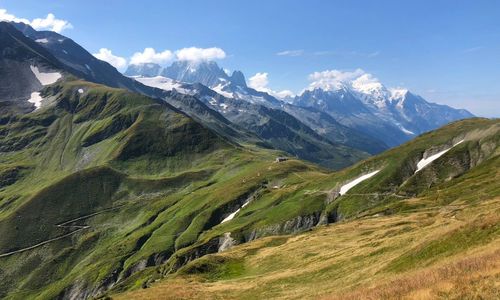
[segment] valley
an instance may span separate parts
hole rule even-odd
[[[278,92],[267,87],[267,73],[259,73],[247,79],[242,71],[222,68],[216,61],[227,56],[221,48],[186,48],[158,53],[150,47],[124,61],[102,48],[94,55],[59,30],[39,30],[39,21],[20,20],[0,11],[0,299],[477,299],[493,299],[499,295],[500,262],[500,119],[477,117],[465,110],[431,102],[403,87],[391,88],[361,69],[343,72],[334,70],[310,73],[308,86],[296,93],[286,90]],[[294,58],[309,52],[302,50],[278,52],[275,56]]]

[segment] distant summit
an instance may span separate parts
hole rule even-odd
[[[200,83],[209,87],[213,87],[223,82],[230,81],[229,77],[223,69],[218,66],[216,62],[212,61],[175,61],[169,67],[165,68],[161,75],[178,81],[189,83]]]
[[[473,117],[471,113],[465,110],[432,103],[404,88],[388,88],[372,75],[359,70],[340,80],[321,80],[312,84],[299,95],[285,99],[281,99],[264,91],[259,91],[247,86],[244,74],[240,71],[235,71],[230,75],[214,61],[177,61],[164,69],[154,64],[132,65],[126,73],[129,76],[142,76],[144,79],[136,79],[145,84],[169,90],[174,89],[192,94],[198,94],[199,98],[212,108],[229,118],[231,109],[236,110],[235,102],[229,102],[204,92],[191,90],[182,84],[201,84],[227,99],[235,99],[286,111],[319,132],[328,131],[315,120],[310,109],[328,114],[339,123],[381,141],[390,146],[395,146],[423,133],[442,126],[453,121]],[[158,77],[153,80],[146,77]]]
[[[444,105],[428,102],[423,98],[405,89],[388,89],[380,82],[369,74],[363,74],[350,80],[329,82],[320,86],[313,86],[294,98],[291,103],[298,106],[314,108],[326,112],[343,124],[352,127],[381,139],[389,145],[394,146],[420,134],[442,126],[453,121],[473,117],[474,115],[463,109],[457,109]]]
[[[129,76],[139,76],[150,77],[154,77],[159,75],[163,68],[158,64],[152,63],[144,63],[140,64],[133,64],[129,65],[127,69],[124,74],[124,75]]]
[[[195,84],[196,83],[200,83],[208,87],[213,88],[217,86],[223,86],[229,84],[246,88],[247,86],[244,74],[240,71],[234,71],[231,75],[226,73],[223,69],[219,67],[217,63],[213,61],[175,61],[169,66],[164,68],[158,64],[152,63],[133,64],[128,67],[124,74],[127,76],[153,77],[160,76],[172,79],[179,82]]]

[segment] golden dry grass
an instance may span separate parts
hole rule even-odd
[[[500,249],[494,252],[470,257],[463,259],[437,267],[430,268],[415,272],[410,273],[370,287],[365,287],[359,288],[354,291],[338,295],[326,297],[324,299],[338,300],[371,299],[435,299],[441,297],[461,299],[465,298],[482,299],[493,299],[500,295],[500,290],[498,284],[498,280],[494,285],[492,282],[499,279],[500,271]]]
[[[497,228],[500,221],[500,197],[477,205],[457,204],[398,215],[366,218],[317,228],[310,232],[285,238],[269,237],[236,247],[226,252],[212,255],[207,257],[223,257],[228,260],[240,262],[237,274],[229,277],[211,277],[206,274],[170,276],[148,288],[112,296],[117,299],[316,299],[465,299],[491,299],[498,295],[500,271],[500,241]],[[479,241],[471,239],[456,242],[453,238],[465,232],[480,233],[486,230],[493,233]],[[439,249],[434,253],[421,252],[441,241],[453,241],[450,251]],[[410,253],[424,253],[414,266],[412,255],[407,265],[405,259]],[[401,260],[405,263],[402,268],[394,270],[393,265]]]

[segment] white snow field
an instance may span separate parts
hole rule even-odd
[[[172,79],[161,76],[151,77],[146,77],[134,76],[130,78],[132,78],[138,81],[147,86],[159,88],[168,91],[170,91],[174,89],[179,92],[182,93],[188,94],[189,92],[188,90],[184,89],[180,83]]]
[[[221,221],[221,224],[228,221],[232,220],[234,217],[239,211],[250,203],[250,201],[248,201],[244,203],[241,207]]]
[[[44,99],[41,97],[39,92],[35,92],[31,93],[31,98],[27,101],[34,104],[37,110],[41,105],[41,101]]]
[[[32,71],[41,84],[45,86],[45,85],[49,85],[55,83],[58,79],[62,77],[60,73],[56,72],[50,73],[43,73],[39,71],[38,67],[31,65],[30,67]]]
[[[409,130],[402,126],[398,127],[406,134],[411,135],[415,135],[415,133]]]
[[[221,84],[220,84],[216,86],[211,89],[217,92],[217,93],[222,95],[227,98],[233,98],[233,94],[225,91],[223,90],[224,86]]]
[[[417,164],[417,170],[414,172],[416,173],[418,172],[437,159],[443,155],[451,149],[456,146],[463,142],[465,140],[462,140],[455,144],[451,147],[440,152],[430,156],[426,158],[422,158]]]
[[[363,175],[357,178],[342,186],[339,193],[341,195],[343,195],[349,190],[358,184],[367,179],[377,174],[380,170],[377,170],[368,174]]]

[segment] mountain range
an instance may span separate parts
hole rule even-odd
[[[315,86],[284,100],[249,87],[242,72],[227,73],[214,62],[200,61],[194,62],[178,61],[165,68],[154,64],[131,66],[124,75],[65,36],[49,31],[36,31],[26,24],[0,22],[0,299],[61,299],[324,298],[355,299],[364,298],[402,298],[420,294],[450,298],[466,298],[473,294],[492,299],[497,293],[495,281],[498,276],[499,206],[500,120],[470,117],[468,112],[428,102],[407,90],[390,90],[371,78],[359,76],[333,85]]]
[[[195,84],[199,83],[211,89],[224,97],[227,101],[220,101],[209,95],[198,94],[199,99],[205,99],[205,103],[225,115],[234,110],[230,105],[232,98],[285,111],[305,124],[308,114],[303,108],[330,115],[337,123],[385,143],[389,147],[398,145],[420,134],[439,127],[455,120],[473,117],[471,113],[462,109],[455,109],[448,106],[431,103],[405,89],[389,89],[379,82],[370,78],[364,74],[350,80],[331,85],[311,88],[304,90],[301,94],[294,97],[287,97],[286,101],[277,98],[265,92],[258,91],[247,86],[245,78],[242,72],[236,71],[229,75],[213,61],[203,62],[176,61],[172,65],[165,68],[153,64],[131,65],[125,73],[144,84],[170,90],[175,88],[179,91],[196,94],[195,90],[187,86],[181,87],[183,83]],[[324,127],[307,124],[319,134],[326,131]],[[373,154],[382,149],[375,147],[371,152],[368,148],[362,149]],[[375,140],[366,143],[375,144]],[[149,71],[155,69],[156,73]]]
[[[165,68],[155,64],[131,65],[125,73],[133,78],[125,77],[108,64],[97,59],[71,39],[50,31],[37,31],[22,23],[14,23],[15,27],[25,35],[31,48],[43,48],[43,58],[49,58],[68,73],[87,80],[113,87],[123,88],[166,101],[217,132],[231,137],[242,136],[241,131],[246,131],[248,136],[253,136],[269,146],[288,152],[292,155],[318,163],[326,167],[338,169],[367,156],[400,144],[419,134],[433,129],[452,121],[473,116],[468,112],[430,103],[409,92],[400,92],[396,98],[381,83],[370,89],[355,89],[351,82],[332,90],[318,89],[307,90],[287,102],[280,100],[265,92],[258,91],[247,86],[243,72],[235,71],[229,75],[214,62],[199,61],[195,62],[177,61]],[[27,112],[30,106],[24,99],[29,99],[30,88],[15,105],[10,105],[9,110],[19,111],[20,107]],[[37,84],[31,77],[31,84]],[[15,88],[19,93],[23,88]]]

